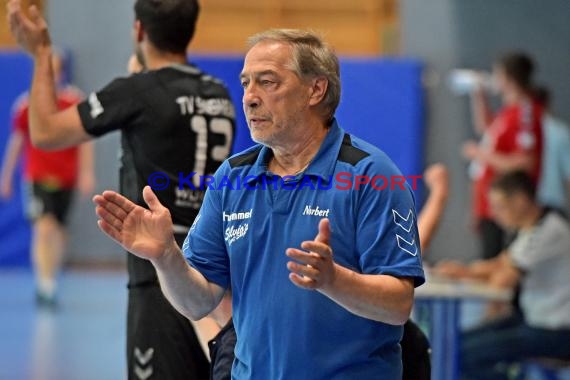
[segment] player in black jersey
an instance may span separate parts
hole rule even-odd
[[[33,6],[29,11],[29,18],[22,14],[20,0],[11,0],[8,4],[8,13],[12,32],[18,43],[34,57],[34,78],[31,89],[30,130],[33,144],[44,149],[62,148],[92,139],[114,130],[121,130],[122,153],[120,175],[121,193],[144,207],[142,188],[152,180],[159,200],[171,211],[177,241],[181,244],[201,205],[204,194],[196,180],[202,174],[212,174],[230,153],[234,132],[234,109],[224,86],[218,81],[186,63],[186,48],[193,35],[199,8],[195,0],[136,0],[134,35],[137,55],[145,68],[144,72],[113,81],[101,91],[90,94],[85,102],[59,113],[56,108],[51,59],[52,49],[46,23]],[[208,363],[189,321],[175,311],[162,295],[154,267],[147,261],[128,254],[129,290],[127,345],[129,379],[208,379]]]

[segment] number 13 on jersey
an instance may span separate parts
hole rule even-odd
[[[194,167],[193,172],[196,173],[193,177],[193,182],[196,187],[200,186],[200,179],[202,175],[214,173],[205,173],[208,159],[221,163],[229,156],[233,140],[233,130],[231,121],[226,118],[216,117],[212,117],[208,120],[204,115],[193,115],[190,121],[191,130],[196,134],[196,147],[194,161]],[[208,136],[209,132],[225,136],[223,144],[213,146],[211,150],[208,149]]]

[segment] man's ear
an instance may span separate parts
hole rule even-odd
[[[144,28],[140,20],[135,20],[134,27],[134,34],[136,42],[139,43],[143,41],[144,37]]]
[[[311,81],[311,92],[309,100],[309,105],[314,106],[319,104],[325,97],[328,86],[328,80],[324,77],[317,77]]]

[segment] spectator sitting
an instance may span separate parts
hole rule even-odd
[[[570,348],[567,343],[570,338],[570,289],[567,285],[567,277],[570,272],[570,224],[557,213],[541,207],[535,200],[535,186],[530,176],[522,172],[514,172],[501,177],[492,184],[489,196],[491,209],[497,222],[504,227],[517,229],[518,233],[514,241],[496,258],[485,260],[466,266],[455,263],[442,263],[435,269],[438,274],[459,278],[469,278],[487,281],[497,286],[513,286],[521,281],[520,308],[507,317],[487,323],[464,334],[462,341],[462,357],[463,373],[467,379],[507,379],[506,367],[497,365],[501,363],[512,363],[535,357],[570,358]]]

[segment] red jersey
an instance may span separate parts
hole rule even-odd
[[[73,147],[55,151],[44,151],[34,147],[31,143],[29,135],[28,112],[29,105],[28,94],[26,93],[19,97],[16,101],[13,108],[13,129],[23,135],[25,140],[24,153],[24,175],[25,179],[31,182],[39,182],[55,190],[62,189],[71,189],[75,187],[78,171],[78,147]],[[57,96],[57,103],[58,109],[62,110],[78,103],[83,100],[83,94],[77,89],[71,86],[68,86],[58,91]]]
[[[541,121],[543,109],[537,102],[529,100],[524,102],[504,107],[497,115],[485,133],[481,142],[485,149],[491,152],[503,154],[525,153],[533,155],[534,165],[530,173],[537,182],[540,174],[543,141]],[[485,163],[477,163],[472,174],[475,181],[474,186],[474,215],[480,218],[492,218],[488,200],[488,194],[491,185],[498,173],[489,165]]]

